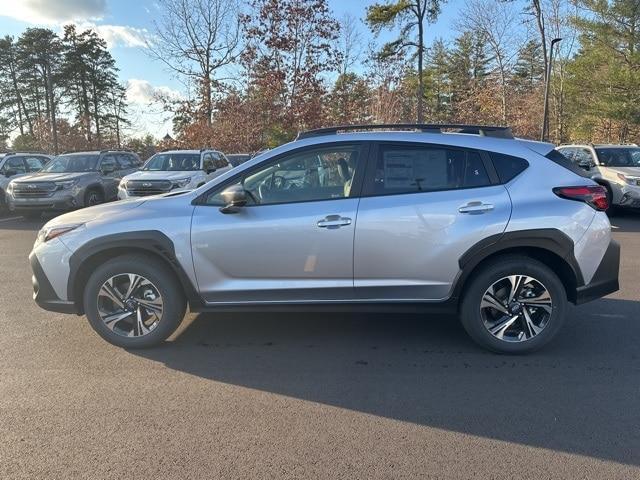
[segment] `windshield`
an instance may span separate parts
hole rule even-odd
[[[598,155],[599,163],[604,166],[611,167],[640,167],[640,148],[595,148]]]
[[[200,169],[200,154],[186,153],[164,153],[153,156],[145,165],[142,170],[147,171],[192,171]]]
[[[75,155],[60,155],[49,162],[40,172],[55,173],[84,172],[96,171],[99,155],[95,154]]]

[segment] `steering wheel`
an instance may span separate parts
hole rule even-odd
[[[271,188],[279,190],[283,190],[287,188],[288,180],[288,179],[281,175],[274,175],[272,179],[271,186]]]

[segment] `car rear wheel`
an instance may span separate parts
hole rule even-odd
[[[534,259],[524,256],[504,256],[487,265],[473,278],[462,299],[461,316],[462,324],[472,339],[482,346],[495,352],[516,354],[529,352],[540,348],[549,342],[557,333],[564,324],[567,301],[565,288],[560,280],[550,268]]]
[[[182,289],[173,272],[156,260],[146,256],[126,255],[111,260],[98,267],[89,278],[84,294],[84,303],[86,315],[93,329],[108,342],[121,347],[130,348],[141,348],[157,345],[170,336],[180,324],[186,311],[186,302]]]

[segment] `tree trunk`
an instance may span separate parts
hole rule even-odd
[[[101,132],[100,128],[99,107],[99,103],[95,86],[93,88],[93,113],[96,130],[97,149],[101,149]]]
[[[58,136],[56,118],[56,110],[54,94],[53,86],[51,76],[50,66],[47,65],[45,68],[48,94],[49,96],[49,108],[51,123],[51,128],[54,146],[54,153],[58,155]]]
[[[419,37],[418,40],[418,75],[419,77],[418,82],[417,123],[423,123],[424,121],[423,103],[424,99],[424,90],[423,67],[424,45],[424,27],[422,18],[420,18],[418,22]]]

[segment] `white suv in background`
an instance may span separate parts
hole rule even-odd
[[[592,179],[606,188],[610,206],[614,207],[619,206],[625,207],[640,208],[640,147],[634,145],[564,145],[557,148],[564,156],[585,170]]]
[[[146,162],[142,169],[123,178],[118,189],[118,198],[122,199],[167,193],[171,191],[182,191],[198,188],[217,176],[232,168],[225,155],[221,152],[208,149],[200,150],[173,150],[157,153]]]

